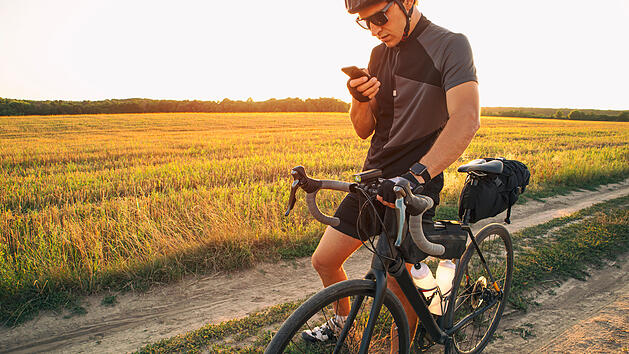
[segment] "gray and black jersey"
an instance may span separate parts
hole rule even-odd
[[[406,40],[401,42],[395,47],[389,48],[382,44],[373,49],[368,68],[371,75],[376,76],[382,84],[376,98],[377,106],[374,112],[376,123],[375,130],[364,166],[364,170],[375,168],[382,169],[385,177],[389,178],[403,174],[430,149],[449,117],[446,102],[446,91],[462,83],[477,80],[471,49],[467,38],[462,34],[451,32],[434,24],[422,15],[415,28]],[[434,177],[427,189],[435,189],[437,196],[443,185],[443,174]]]

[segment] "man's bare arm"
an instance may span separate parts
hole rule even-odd
[[[478,87],[478,83],[471,81],[459,85],[452,88],[446,92],[446,99],[448,112],[450,117],[441,133],[430,150],[419,162],[426,166],[431,176],[436,176],[457,160],[463,153],[480,127],[480,109]],[[419,181],[423,182],[422,177],[416,176]]]

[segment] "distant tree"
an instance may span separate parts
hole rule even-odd
[[[298,98],[272,99],[257,102],[250,98],[245,101],[235,101],[225,98],[221,102],[211,101],[196,101],[155,100],[134,98],[130,99],[117,99],[97,101],[28,101],[0,98],[0,116],[15,115],[89,114],[110,113],[143,113],[166,112],[347,112],[350,104],[334,98],[302,99]]]
[[[574,120],[581,120],[585,119],[585,113],[581,111],[577,110],[573,110],[569,113],[568,117],[569,119]]]
[[[563,118],[563,112],[561,110],[558,110],[554,113],[553,117],[555,118],[559,118],[559,119]]]

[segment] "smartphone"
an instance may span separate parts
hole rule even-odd
[[[362,70],[355,66],[350,66],[348,67],[343,67],[341,70],[346,74],[352,79],[356,79],[365,76],[370,80],[371,76]]]

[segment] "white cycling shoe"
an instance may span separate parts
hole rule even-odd
[[[312,343],[319,342],[326,342],[332,339],[337,337],[341,332],[345,323],[347,316],[341,316],[335,315],[323,324],[314,328],[311,330],[306,330],[302,332],[302,338],[307,341]]]

